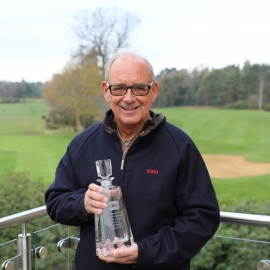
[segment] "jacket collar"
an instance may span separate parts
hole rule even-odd
[[[147,120],[142,129],[142,131],[140,135],[143,136],[147,135],[150,131],[156,127],[161,123],[163,119],[165,119],[164,115],[161,113],[157,114],[150,110],[149,112],[150,114],[150,119]],[[111,133],[116,132],[116,126],[115,124],[113,111],[110,108],[105,114],[105,118],[103,124],[104,124],[104,128],[107,132],[113,134]]]

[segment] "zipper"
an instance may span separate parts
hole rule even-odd
[[[127,153],[134,143],[136,143],[136,142],[139,137],[140,136],[145,133],[144,132],[143,130],[136,138],[135,141],[134,140],[132,144],[125,153],[124,151],[123,153],[121,163],[120,170],[122,171],[122,175],[123,177],[123,172],[124,168],[125,158],[127,154]],[[121,140],[120,141],[121,143]]]
[[[122,158],[120,170],[122,171],[122,175],[123,173],[125,159],[127,152],[127,151],[123,153]]]

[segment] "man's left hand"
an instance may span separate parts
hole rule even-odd
[[[134,243],[132,246],[128,247],[121,247],[117,248],[112,251],[112,255],[104,256],[102,255],[102,251],[98,249],[99,259],[104,261],[108,263],[128,264],[136,264],[138,255],[138,248],[137,244]]]

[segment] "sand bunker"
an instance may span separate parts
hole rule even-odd
[[[223,179],[227,179],[244,177],[262,175],[266,174],[270,174],[270,163],[260,163],[247,161],[243,156],[216,155],[203,155],[203,158],[209,171],[211,177],[216,178]]]

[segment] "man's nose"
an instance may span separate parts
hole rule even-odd
[[[136,98],[135,97],[132,92],[130,87],[129,89],[128,87],[126,94],[124,96],[124,100],[127,101],[132,101]]]

